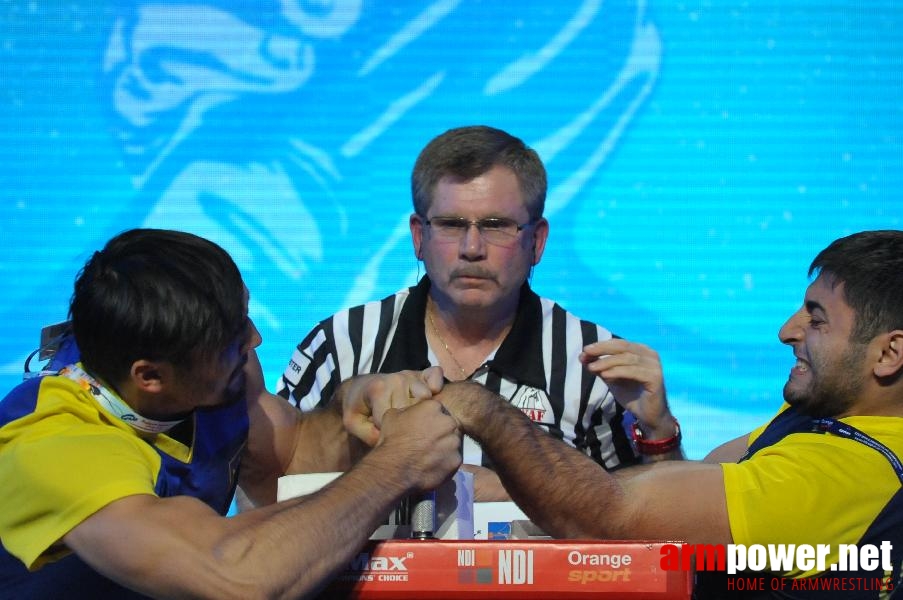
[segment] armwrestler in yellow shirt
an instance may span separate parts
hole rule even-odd
[[[808,271],[812,280],[802,305],[779,330],[779,339],[793,350],[793,364],[783,391],[786,404],[770,423],[750,434],[721,446],[701,462],[669,461],[608,474],[584,457],[542,433],[500,399],[476,385],[448,384],[438,397],[491,458],[507,490],[528,515],[547,532],[558,537],[581,538],[684,540],[692,544],[786,544],[829,545],[824,571],[794,567],[768,574],[779,579],[776,591],[767,586],[764,594],[779,597],[887,598],[899,588],[903,548],[903,354],[903,230],[866,231],[838,239],[817,255]],[[882,546],[893,549],[876,570],[832,571],[840,544]],[[585,348],[584,358],[590,371],[602,371],[613,385],[619,384],[618,368],[602,342]],[[727,587],[708,586],[703,579],[699,596],[709,590],[714,598],[730,597]],[[629,399],[625,408],[635,413],[648,409]],[[868,578],[868,585],[857,585],[857,578]]]

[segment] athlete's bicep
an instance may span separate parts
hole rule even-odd
[[[161,498],[151,495],[138,494],[114,501],[87,518],[63,536],[63,542],[92,568],[122,585],[154,597],[167,597],[187,595],[202,597],[209,596],[230,580],[223,560],[216,560],[216,547],[226,534],[229,521],[198,500],[190,497]],[[230,596],[224,591],[221,597]]]
[[[619,519],[623,527],[621,534],[633,539],[666,539],[679,540],[691,543],[726,544],[732,541],[730,524],[728,518],[723,472],[720,465],[686,461],[668,461],[654,464],[651,468],[638,467],[634,477],[629,474],[635,469],[628,469],[618,475],[627,500]]]
[[[246,367],[249,424],[248,443],[242,462],[242,468],[239,483],[244,493],[257,505],[275,502],[277,478],[285,473],[295,454],[301,416],[298,411],[285,400],[268,392],[263,384],[262,371],[256,356],[252,354]]]

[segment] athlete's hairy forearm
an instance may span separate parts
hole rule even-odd
[[[605,537],[606,512],[620,505],[623,492],[618,482],[590,458],[549,435],[539,428],[508,402],[480,386],[469,384],[452,384],[439,396],[459,422],[463,431],[477,440],[492,460],[496,470],[512,498],[537,525],[553,537],[572,538]]]

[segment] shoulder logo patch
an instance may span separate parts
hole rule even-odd
[[[517,407],[529,417],[533,422],[538,423],[551,425],[555,425],[555,417],[547,394],[544,390],[528,386],[521,386],[511,399],[511,404]]]

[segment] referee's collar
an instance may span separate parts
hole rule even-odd
[[[502,342],[495,355],[488,363],[490,370],[509,380],[534,387],[544,389],[546,385],[542,356],[542,310],[540,298],[525,281],[521,288],[516,314],[510,331]],[[431,282],[425,275],[416,286],[410,288],[408,298],[401,310],[392,343],[379,370],[385,373],[408,369],[424,369],[430,366],[428,358],[428,348],[424,323],[428,294]]]

